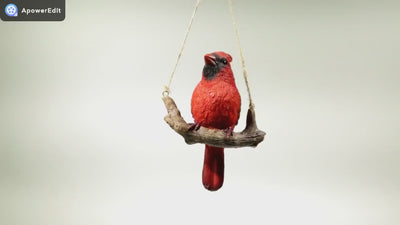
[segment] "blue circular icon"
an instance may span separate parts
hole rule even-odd
[[[18,15],[18,9],[16,5],[14,4],[8,4],[7,6],[6,4],[5,11],[6,15],[12,17],[17,17]]]

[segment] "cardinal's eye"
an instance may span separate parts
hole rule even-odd
[[[223,64],[227,65],[225,64],[227,64],[227,60],[225,58],[222,60]]]

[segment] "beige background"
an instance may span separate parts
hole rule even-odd
[[[226,180],[223,188],[214,194],[204,190],[201,184],[201,172],[204,146],[200,145],[187,146],[163,121],[165,110],[161,100],[161,93],[174,64],[195,1],[68,1],[65,22],[0,22],[0,224],[48,225],[59,224],[77,225],[100,224],[349,224],[399,224],[400,194],[400,107],[399,103],[400,93],[400,3],[396,1],[234,1],[236,14],[260,128],[267,131],[266,140],[256,149],[226,150]],[[171,87],[173,96],[187,121],[191,121],[190,96],[201,75],[204,54],[218,50],[226,51],[234,57],[233,68],[243,100],[243,110],[237,130],[242,130],[248,103],[227,3],[221,0],[203,0]]]

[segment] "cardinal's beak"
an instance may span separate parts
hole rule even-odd
[[[216,65],[216,57],[214,55],[210,54],[206,54],[204,57],[205,61],[206,64],[211,65]]]

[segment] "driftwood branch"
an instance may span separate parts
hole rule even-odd
[[[183,119],[173,99],[167,95],[163,96],[163,100],[168,113],[163,119],[168,123],[170,127],[183,137],[187,144],[203,143],[211,146],[229,148],[236,148],[249,146],[250,147],[255,147],[264,140],[265,133],[257,128],[255,117],[255,113],[254,108],[249,108],[247,115],[246,125],[245,129],[241,132],[233,132],[232,136],[228,138],[225,131],[217,129],[211,129],[203,127],[200,127],[197,131],[193,130],[189,130],[190,125]]]

